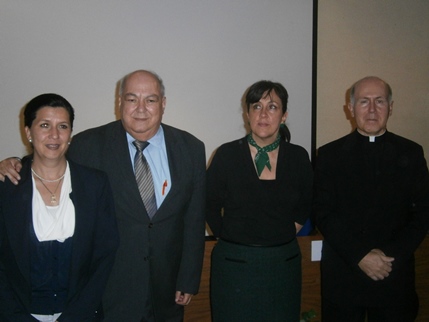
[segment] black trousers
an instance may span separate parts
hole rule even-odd
[[[417,316],[419,304],[416,296],[415,302],[414,300],[411,305],[396,305],[379,307],[379,306],[370,307],[354,306],[352,302],[348,307],[338,305],[322,298],[322,322],[366,322],[414,322]]]

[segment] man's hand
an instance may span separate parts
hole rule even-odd
[[[395,258],[386,256],[381,250],[377,249],[373,249],[360,261],[358,265],[363,272],[368,276],[375,281],[382,280],[387,277],[392,270],[392,263]]]
[[[4,182],[5,181],[5,177],[8,177],[12,183],[16,185],[18,184],[18,180],[22,179],[20,178],[19,173],[22,167],[22,165],[19,159],[17,158],[12,157],[2,160],[0,163],[0,180]]]
[[[189,304],[193,295],[188,293],[184,293],[180,291],[176,291],[175,298],[175,300],[177,304],[185,306]]]

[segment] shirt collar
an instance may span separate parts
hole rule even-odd
[[[161,148],[164,141],[164,133],[163,128],[164,127],[160,126],[156,134],[151,138],[146,142],[148,142],[153,146],[159,148],[160,146]],[[126,133],[128,144],[134,147],[133,143],[135,140],[127,131]]]

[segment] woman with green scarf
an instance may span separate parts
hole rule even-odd
[[[290,134],[286,126],[288,93],[281,84],[268,81],[259,81],[249,88],[245,97],[246,111],[250,132],[246,137],[223,145],[217,150],[207,172],[207,221],[218,242],[213,249],[211,267],[211,302],[213,322],[299,321],[301,294],[301,255],[296,235],[310,214],[312,198],[312,169],[307,152],[304,148],[290,143]]]

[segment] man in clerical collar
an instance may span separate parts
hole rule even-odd
[[[422,147],[416,143],[387,131],[387,121],[392,114],[393,104],[391,86],[379,78],[371,76],[357,81],[350,89],[350,100],[348,107],[356,125],[355,131],[320,148],[316,162],[314,207],[317,225],[324,238],[321,266],[322,304],[322,321],[375,322],[401,322],[414,321],[418,312],[418,298],[415,290],[414,269],[414,252],[426,236],[429,228],[429,175]]]

